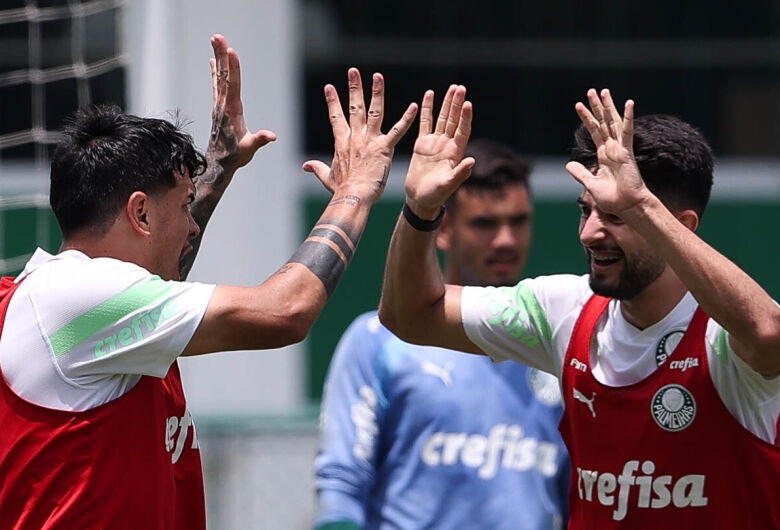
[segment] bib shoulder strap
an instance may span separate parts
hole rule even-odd
[[[588,299],[581,312],[575,325],[568,347],[566,356],[567,364],[570,356],[581,357],[585,355],[585,359],[578,359],[584,362],[588,362],[587,355],[589,351],[589,346],[594,327],[601,316],[609,304],[610,298],[594,294]]]

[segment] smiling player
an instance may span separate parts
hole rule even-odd
[[[581,103],[575,107],[582,121],[568,170],[581,184],[579,234],[589,262],[588,276],[559,275],[523,280],[512,288],[462,287],[446,284],[436,266],[433,238],[402,217],[397,223],[389,251],[380,314],[387,327],[406,340],[488,355],[494,360],[514,359],[560,377],[566,410],[560,427],[572,459],[570,529],[742,528],[779,528],[780,520],[780,450],[774,445],[780,398],[780,308],[754,280],[694,234],[711,193],[713,164],[712,152],[701,134],[682,120],[667,116],[634,117],[634,103],[629,101],[621,118],[608,91],[588,91],[589,109]],[[461,159],[470,128],[471,104],[462,100],[441,112],[455,132],[432,141],[424,156],[413,156],[406,180],[406,205],[422,223],[435,218],[447,196],[467,175],[473,159]]]

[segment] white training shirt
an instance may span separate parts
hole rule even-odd
[[[18,395],[31,402],[49,408],[72,411],[88,410],[125,394],[145,375],[163,378],[187,345],[201,321],[214,289],[214,285],[163,280],[137,265],[111,258],[90,258],[77,250],[68,250],[54,256],[38,248],[16,281],[26,277],[11,299],[0,339],[0,366],[7,382]]]
[[[464,287],[461,297],[461,315],[466,335],[496,362],[515,360],[555,375],[560,379],[564,360],[574,326],[585,303],[592,296],[588,276],[555,275],[523,280],[514,287]],[[625,320],[618,301],[612,300],[596,328],[597,347],[591,352],[591,364],[594,376],[603,384],[619,387],[636,383],[651,374],[672,353],[693,317],[698,304],[691,294],[687,293],[674,309],[660,321],[641,331]],[[727,331],[711,318],[707,324],[706,339],[707,358],[714,386],[728,409],[745,428],[770,443],[775,442],[777,417],[780,412],[780,377],[766,378],[753,370],[730,348]],[[676,359],[673,369],[692,369],[684,363],[684,359]]]

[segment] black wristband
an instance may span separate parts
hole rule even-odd
[[[425,220],[417,216],[411,209],[405,201],[402,212],[404,217],[409,224],[416,230],[424,232],[431,232],[436,230],[441,224],[445,210],[445,206],[442,205],[438,216],[433,220]]]

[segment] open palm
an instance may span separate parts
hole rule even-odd
[[[236,51],[228,46],[224,36],[217,34],[212,37],[211,42],[215,56],[210,62],[212,76],[213,98],[212,125],[209,144],[208,155],[214,157],[227,171],[234,171],[248,164],[259,149],[270,142],[276,140],[276,134],[268,130],[260,130],[254,133],[249,131],[245,122],[241,97],[241,76],[239,59]]]
[[[425,93],[421,107],[420,128],[407,174],[405,185],[407,200],[413,208],[416,206],[424,210],[437,210],[469,175],[474,162],[472,158],[462,159],[471,130],[472,110],[471,102],[465,101],[466,87],[453,85],[448,88],[434,129],[433,124],[433,110],[434,94],[431,90]]]
[[[349,94],[349,117],[345,117],[338,94],[334,86],[329,84],[325,86],[325,96],[334,138],[334,156],[330,166],[320,160],[310,160],[304,163],[303,169],[315,174],[326,189],[335,195],[339,195],[343,190],[350,190],[373,204],[385,189],[395,147],[411,126],[417,111],[417,104],[411,103],[403,115],[387,133],[382,133],[381,129],[384,113],[385,81],[380,72],[372,75],[372,96],[366,113],[361,74],[356,68],[350,68],[348,72]]]
[[[589,132],[597,150],[598,168],[594,174],[578,162],[569,162],[566,167],[573,177],[579,181],[591,195],[599,209],[605,212],[618,215],[637,205],[646,197],[648,192],[635,161],[633,150],[633,136],[634,102],[629,99],[626,103],[623,118],[621,118],[607,89],[602,90],[601,97],[592,88],[588,93],[590,111],[583,103],[577,103],[575,108],[581,120]]]

